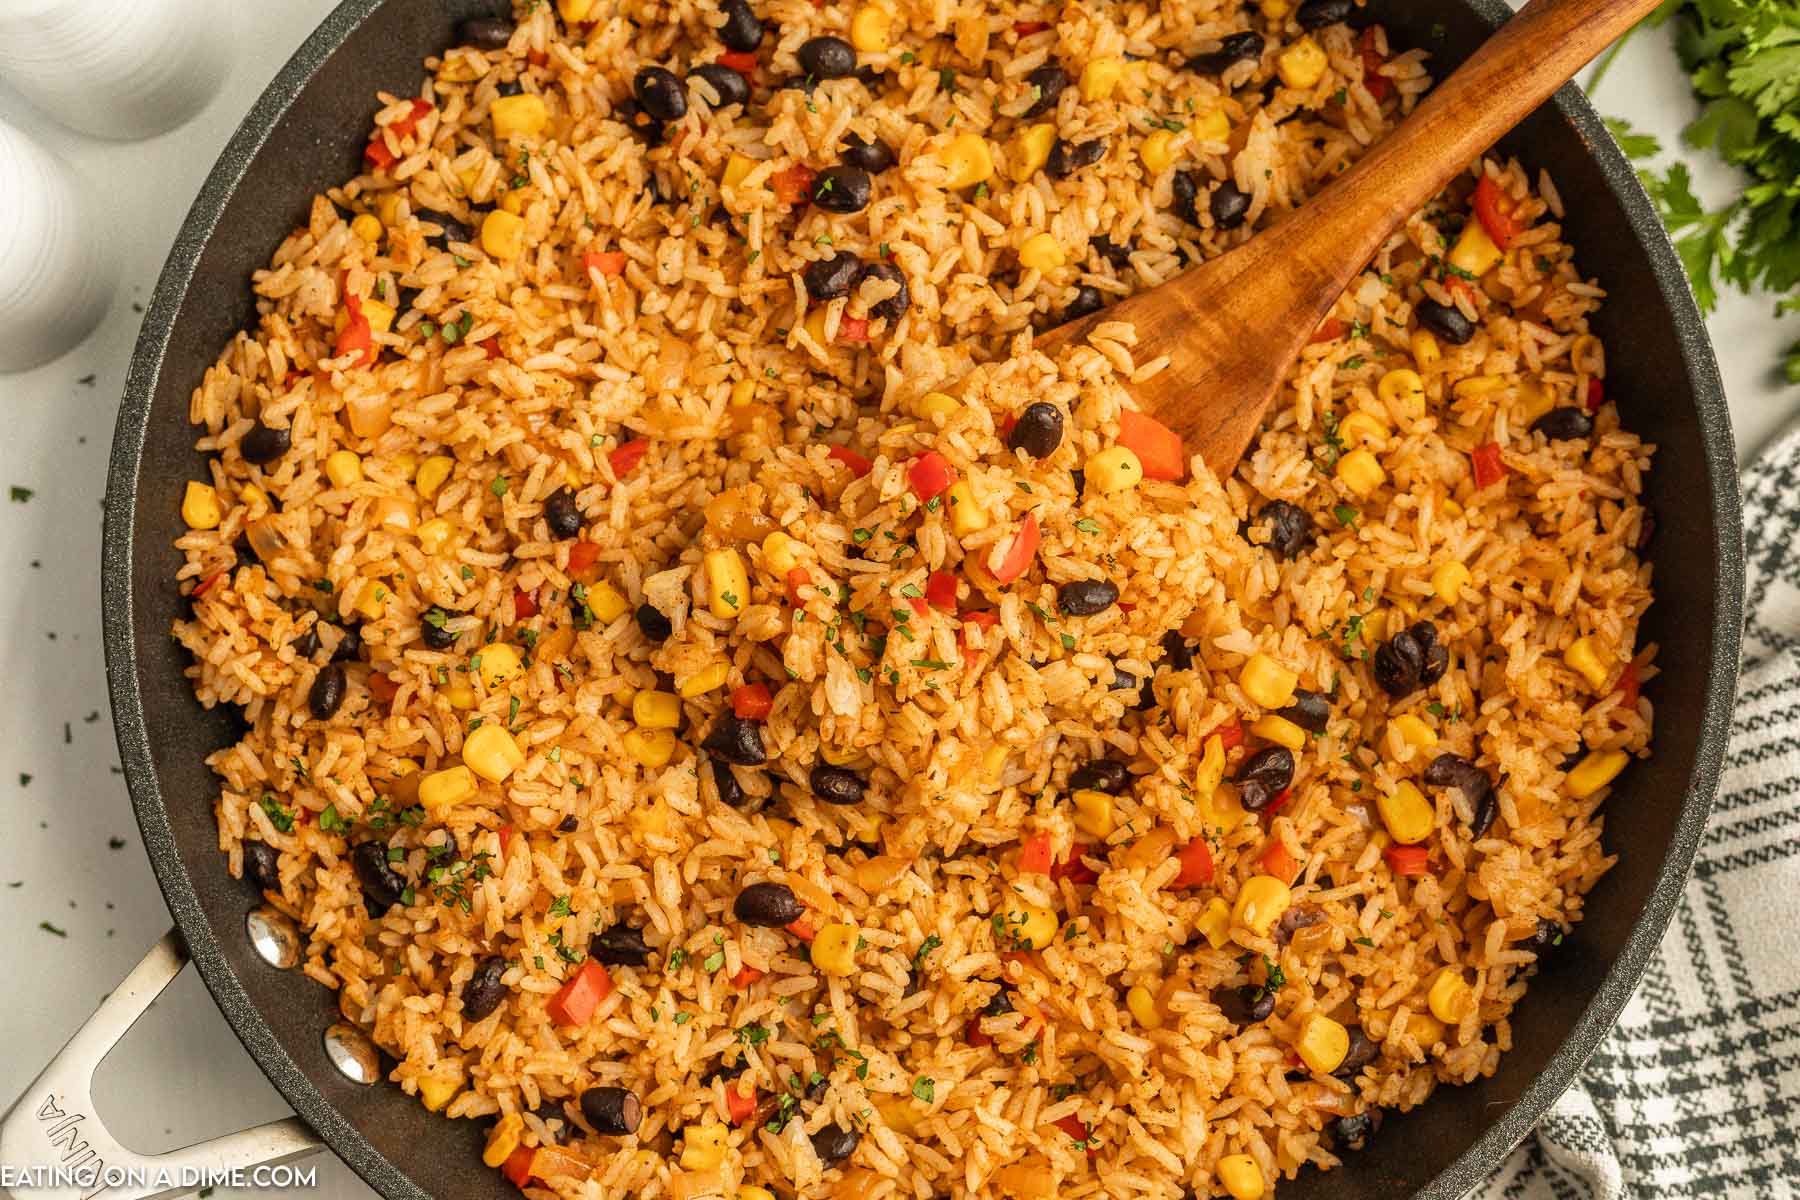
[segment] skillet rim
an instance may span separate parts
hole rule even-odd
[[[204,982],[238,1038],[277,1090],[343,1161],[387,1200],[428,1200],[429,1194],[349,1122],[282,1048],[221,950],[180,856],[151,753],[138,681],[132,581],[135,513],[148,417],[174,325],[205,247],[258,152],[316,72],[385,0],[342,0],[275,75],[229,140],[180,227],[145,314],[115,428],[105,499],[102,556],[103,638],[111,707],[127,786],[158,884]],[[1611,969],[1543,1070],[1494,1122],[1415,1196],[1427,1200],[1456,1200],[1485,1179],[1570,1084],[1630,1000],[1679,902],[1718,787],[1735,695],[1741,635],[1744,557],[1735,449],[1721,380],[1707,331],[1667,234],[1625,157],[1584,95],[1570,82],[1548,102],[1573,128],[1619,203],[1657,283],[1658,300],[1669,312],[1693,383],[1693,404],[1708,476],[1708,499],[1715,524],[1713,654],[1707,675],[1703,718],[1681,812],[1650,895]],[[1513,15],[1503,0],[1459,0],[1491,27]]]

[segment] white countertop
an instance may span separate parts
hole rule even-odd
[[[146,143],[105,143],[66,133],[0,90],[0,113],[66,158],[91,185],[111,192],[111,234],[123,281],[105,321],[84,345],[47,368],[0,378],[0,412],[9,428],[0,442],[0,489],[31,488],[30,500],[0,500],[0,611],[8,635],[0,643],[0,680],[10,681],[0,718],[0,961],[8,962],[4,1053],[0,1053],[0,1109],[10,1103],[78,1024],[171,923],[141,848],[119,767],[105,692],[99,617],[100,504],[116,407],[141,315],[173,236],[219,151],[268,80],[332,6],[332,0],[236,6],[240,56],[221,94],[189,125]],[[123,1141],[147,1152],[166,1149],[284,1114],[287,1108],[242,1049],[192,972],[186,972],[104,1068],[96,1090],[103,1115]],[[1775,321],[1772,300],[1728,294],[1710,321],[1744,458],[1800,408],[1800,388],[1782,387],[1777,367],[1782,348],[1800,337],[1800,318]],[[1630,44],[1599,92],[1599,107],[1674,146],[1695,106],[1661,33]],[[363,1199],[374,1194],[329,1155],[317,1158],[319,1185],[328,1196]],[[1695,161],[1697,190],[1704,200],[1725,194],[1730,175],[1711,161]]]

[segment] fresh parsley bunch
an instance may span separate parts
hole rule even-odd
[[[1760,288],[1779,296],[1777,312],[1800,311],[1800,0],[1667,0],[1645,23],[1654,27],[1675,20],[1677,52],[1703,108],[1681,135],[1687,146],[1712,150],[1748,176],[1744,189],[1729,203],[1710,212],[1693,195],[1688,168],[1677,162],[1661,174],[1643,168],[1638,172],[1671,234],[1703,312],[1714,310],[1721,282],[1747,292]],[[1635,160],[1651,157],[1662,149],[1654,137],[1633,132],[1624,121],[1608,120],[1624,151]],[[1800,385],[1800,344],[1789,349],[1784,370],[1789,381]]]

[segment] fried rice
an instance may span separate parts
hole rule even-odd
[[[418,96],[381,95],[363,173],[327,193],[254,279],[259,318],[211,367],[190,405],[211,474],[188,489],[181,579],[194,611],[175,626],[201,703],[239,706],[247,732],[213,757],[221,851],[301,933],[303,969],[384,1054],[389,1080],[449,1117],[490,1123],[487,1163],[537,1196],[1253,1196],[1378,1138],[1380,1113],[1494,1072],[1531,972],[1581,918],[1583,896],[1609,866],[1599,811],[1627,758],[1648,752],[1654,648],[1636,642],[1651,590],[1641,489],[1653,450],[1623,428],[1588,321],[1604,293],[1576,269],[1551,180],[1483,160],[1390,240],[1303,351],[1251,452],[1221,481],[1133,415],[1130,385],[1156,371],[1118,321],[1052,360],[1030,335],[1228,249],[1301,201],[1399,120],[1428,86],[1424,59],[1337,3],[839,3],[529,2],[430,61]]]

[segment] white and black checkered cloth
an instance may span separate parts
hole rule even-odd
[[[1792,430],[1745,471],[1743,478],[1748,561],[1743,670],[1719,798],[1677,913],[1635,996],[1582,1075],[1505,1164],[1465,1200],[1688,1200],[1699,1197],[1800,1198],[1800,429]]]

